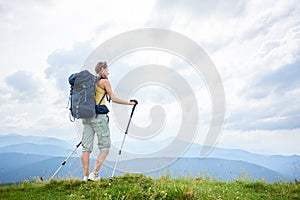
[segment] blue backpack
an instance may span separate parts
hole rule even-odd
[[[101,99],[98,105],[95,105],[96,84],[98,80],[105,78],[101,76],[95,76],[87,70],[84,70],[78,73],[75,73],[69,76],[69,83],[71,87],[70,92],[68,104],[70,112],[69,115],[70,121],[74,122],[75,118],[80,119],[86,118],[90,118],[98,114],[107,114],[110,110],[104,105],[100,105],[105,96],[108,101],[110,102],[106,92]]]
[[[73,121],[76,119],[89,118],[95,116],[95,76],[92,74],[87,70],[84,70],[78,73],[75,73],[69,76],[69,82],[71,87],[70,92],[69,100],[70,108],[69,106],[70,112],[70,120]]]

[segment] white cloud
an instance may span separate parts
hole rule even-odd
[[[30,1],[23,2],[17,1],[0,2],[0,52],[1,56],[0,91],[0,127],[0,133],[24,131],[28,133],[40,130],[45,134],[50,130],[70,130],[64,107],[67,102],[68,90],[67,76],[77,70],[91,51],[107,39],[122,32],[143,27],[167,28],[185,35],[195,41],[206,50],[218,69],[225,88],[227,117],[223,136],[220,140],[220,145],[237,147],[266,152],[300,153],[295,143],[299,129],[298,121],[300,112],[298,71],[299,57],[299,29],[300,7],[297,1],[218,1],[207,2],[194,0],[185,2],[179,1],[90,1],[86,2],[65,0],[61,1]],[[131,69],[142,64],[155,64],[170,65],[180,72],[193,88],[198,99],[202,130],[206,130],[210,121],[211,105],[208,92],[202,84],[196,85],[201,78],[193,76],[192,71],[180,69],[180,64],[170,56],[154,54],[148,52],[149,56],[138,54],[125,61],[121,61],[111,69],[112,80],[116,80]],[[286,144],[274,152],[274,147],[287,138],[290,148]],[[144,125],[149,121],[141,114],[148,113],[147,108],[138,114],[140,120],[145,119]],[[171,115],[169,127],[175,122],[175,110]],[[259,143],[260,139],[273,141],[268,144]],[[170,104],[168,110],[177,105]],[[116,81],[112,82],[116,87]]]
[[[92,45],[98,44],[109,37],[118,30],[123,30],[129,27],[136,27],[141,25],[145,20],[151,10],[153,2],[149,1],[146,3],[138,1],[125,2],[111,1],[92,1],[88,2],[72,1],[49,1],[42,3],[38,1],[27,1],[26,3],[17,1],[4,2],[0,2],[1,12],[0,27],[1,33],[1,44],[0,53],[2,58],[0,62],[1,68],[0,82],[1,86],[1,94],[0,99],[5,101],[5,105],[1,104],[1,133],[14,132],[33,132],[40,129],[43,130],[55,127],[63,127],[68,118],[64,115],[69,91],[67,77],[73,72],[77,71],[85,59],[92,49]],[[142,9],[136,9],[137,6]]]
[[[275,40],[267,40],[260,48],[253,60],[246,59],[250,62],[244,65],[245,69],[244,73],[238,73],[239,67],[236,71],[232,71],[232,76],[226,80],[225,84],[229,89],[229,85],[233,85],[238,82],[238,87],[227,90],[227,94],[229,102],[228,104],[230,116],[228,120],[229,127],[234,124],[241,129],[292,129],[300,126],[298,122],[299,118],[298,116],[300,108],[298,97],[295,95],[300,87],[300,83],[298,78],[300,74],[299,67],[299,38],[297,38],[299,25],[295,26],[291,24],[291,28],[287,30],[282,37]]]
[[[39,81],[31,72],[27,71],[19,71],[7,77],[6,78],[6,84],[11,88],[10,93],[12,94],[11,99],[12,101],[15,100],[21,103],[25,103],[29,101],[33,101],[38,98],[40,98],[39,96],[42,91],[40,87]]]

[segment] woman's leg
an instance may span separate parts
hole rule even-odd
[[[82,157],[81,155],[82,164],[85,176],[88,176],[90,172],[89,173],[90,159],[90,153],[91,153],[93,149],[94,137],[94,133],[95,135],[93,128],[91,124],[91,119],[84,119],[82,120],[83,124],[83,128],[82,143]]]
[[[100,152],[97,157],[97,159],[95,163],[93,171],[94,173],[98,173],[98,172],[105,160],[109,152],[110,147],[111,143],[110,137],[110,133],[108,121],[108,116],[106,115],[100,115],[100,113],[97,117],[97,119],[93,127],[98,137],[98,147],[100,151]]]
[[[102,151],[98,154],[97,159],[95,162],[94,168],[93,171],[95,173],[97,173],[101,167],[106,158],[108,154],[108,152],[106,151]]]
[[[89,151],[86,151],[82,152],[82,158],[81,156],[83,169],[84,170],[84,174],[85,176],[89,176],[90,172],[89,169],[90,157],[90,153]]]

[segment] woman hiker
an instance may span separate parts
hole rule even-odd
[[[108,118],[107,114],[99,114],[96,109],[96,116],[91,118],[86,118],[82,120],[83,125],[82,146],[82,163],[84,172],[84,176],[83,180],[85,181],[89,180],[94,181],[99,179],[98,172],[103,163],[108,155],[111,143],[110,136],[110,131],[108,122]],[[95,72],[97,77],[102,77],[97,81],[96,86],[96,93],[95,97],[96,105],[100,104],[105,105],[106,100],[105,95],[108,95],[112,101],[112,102],[125,105],[134,105],[138,102],[136,100],[132,100],[128,101],[117,98],[114,94],[111,87],[110,81],[107,79],[109,75],[109,70],[107,64],[103,61],[99,61],[95,67]],[[90,168],[90,153],[93,151],[94,137],[96,133],[98,140],[99,153],[94,165],[93,171],[90,174],[89,166]]]

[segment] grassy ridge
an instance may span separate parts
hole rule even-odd
[[[50,200],[59,199],[210,199],[225,199],[256,199],[300,199],[300,184],[292,183],[280,183],[268,184],[262,181],[258,182],[237,181],[233,182],[223,182],[208,180],[201,178],[181,178],[175,179],[168,177],[163,177],[155,179],[141,175],[134,175],[126,174],[120,177],[116,177],[111,184],[108,179],[102,179],[96,182],[83,182],[79,180],[72,179],[68,180],[52,180],[49,182],[37,182],[31,183],[26,181],[18,185],[0,186],[0,199],[52,199]]]

